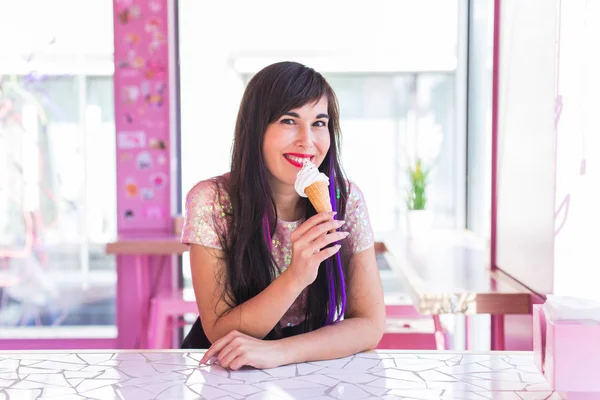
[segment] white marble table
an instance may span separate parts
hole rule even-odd
[[[383,351],[365,353],[343,359],[286,366],[269,370],[246,369],[239,371],[228,371],[217,365],[198,366],[203,352],[192,353],[174,350],[158,352],[109,351],[51,352],[0,352],[0,399],[103,399],[217,399],[221,400],[244,399],[405,399],[513,399],[517,400],[560,399],[559,395],[551,391],[534,365],[531,353],[507,352],[481,353]]]

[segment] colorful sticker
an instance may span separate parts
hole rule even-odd
[[[150,79],[166,78],[166,68],[165,63],[159,60],[149,60],[146,64],[145,78]]]
[[[125,34],[124,41],[125,43],[131,46],[135,46],[138,44],[140,40],[140,36],[137,34],[132,32]]]
[[[152,168],[153,164],[152,157],[150,153],[146,151],[144,151],[137,154],[136,159],[136,167],[141,170],[150,169]]]
[[[119,154],[119,162],[123,163],[131,161],[133,158],[133,157],[132,153],[128,152],[124,152],[124,153]]]
[[[117,145],[119,149],[125,149],[146,148],[146,133],[143,131],[123,131],[118,133],[117,141]]]
[[[144,212],[146,218],[151,219],[162,219],[165,214],[162,207],[160,206],[153,205],[145,207]]]
[[[129,198],[137,196],[138,192],[138,187],[136,182],[134,178],[130,177],[127,177],[125,181],[125,187],[126,193]]]
[[[164,43],[164,36],[161,34],[163,33],[159,33],[155,35],[153,39],[148,46],[149,53],[151,54],[155,53],[160,50],[161,45]]]
[[[139,19],[141,15],[140,7],[137,5],[132,5],[132,6],[121,9],[118,13],[118,18],[120,23],[123,24],[127,24],[132,21]]]
[[[157,82],[153,84],[147,81],[144,81],[141,86],[141,92],[144,96],[147,104],[152,108],[161,108],[164,101],[164,97],[163,93],[166,88],[165,82]]]
[[[161,24],[159,19],[155,17],[150,17],[146,22],[145,27],[145,31],[152,34],[160,30],[160,26]]]
[[[163,121],[152,121],[145,119],[141,121],[142,126],[154,130],[162,130],[166,127],[166,123]]]
[[[157,174],[153,174],[150,178],[150,182],[155,189],[160,190],[164,189],[167,183],[167,175],[164,173],[155,173]]]
[[[146,201],[154,199],[155,195],[155,193],[153,189],[151,188],[142,188],[140,191],[140,196],[142,200],[146,200]]]
[[[143,67],[146,63],[145,59],[137,54],[134,49],[128,51],[125,59],[117,62],[118,68],[128,68],[139,69]]]
[[[125,211],[124,216],[126,220],[133,220],[135,218],[134,211],[129,209]]]
[[[151,138],[149,142],[149,147],[152,149],[166,150],[167,146],[165,141],[160,139],[155,138]]]
[[[146,22],[145,27],[146,32],[151,34],[151,41],[149,45],[148,50],[150,54],[156,53],[166,41],[165,36],[161,30],[161,24],[159,18],[152,17]]]
[[[140,93],[140,91],[138,87],[134,86],[124,86],[122,92],[122,99],[125,104],[134,104],[138,100]]]
[[[149,8],[151,11],[156,13],[160,11],[161,11],[162,7],[160,0],[148,0],[148,4]]]

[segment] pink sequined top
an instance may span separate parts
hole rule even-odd
[[[222,189],[219,198],[216,193],[217,187],[214,178],[197,183],[188,193],[186,199],[184,224],[182,229],[181,242],[188,244],[197,244],[216,249],[222,249],[219,238],[218,232],[225,232],[227,225],[227,214],[231,208],[230,197]],[[365,250],[374,245],[374,238],[364,198],[362,193],[356,184],[348,182],[349,193],[346,210],[345,223],[339,230],[350,232],[349,236],[341,241],[342,245],[341,252],[343,262],[348,262],[352,255]],[[305,219],[292,222],[284,221],[279,219],[272,240],[272,255],[282,272],[289,266],[292,256],[291,234]],[[299,325],[305,319],[306,289],[296,300],[279,322],[282,327]]]

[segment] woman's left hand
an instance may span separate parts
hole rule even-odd
[[[220,339],[214,342],[199,363],[204,364],[213,357],[217,357],[220,365],[224,368],[228,368],[232,370],[237,370],[244,366],[249,366],[261,369],[275,368],[284,364],[284,352],[280,345],[280,341],[262,340],[255,338],[234,330]]]

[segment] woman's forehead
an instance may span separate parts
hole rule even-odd
[[[287,111],[293,112],[301,116],[311,116],[321,114],[327,114],[328,108],[328,100],[326,96],[322,96],[318,101],[311,101],[300,107],[289,110]]]

